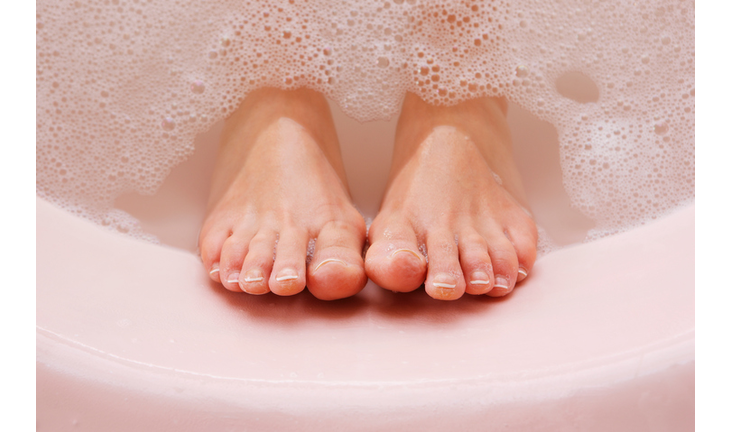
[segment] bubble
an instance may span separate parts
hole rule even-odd
[[[598,87],[592,79],[583,73],[577,72],[567,72],[559,77],[556,81],[556,86],[558,93],[568,98],[580,103],[598,102],[599,94]]]
[[[473,97],[503,96],[555,125],[560,132],[563,181],[574,206],[614,227],[648,216],[624,190],[652,190],[652,204],[659,202],[667,209],[693,194],[694,162],[694,9],[682,4],[663,4],[663,17],[655,13],[659,4],[628,7],[628,3],[594,2],[576,9],[554,0],[537,4],[526,0],[503,3],[385,0],[376,1],[234,2],[224,11],[218,2],[192,2],[178,12],[164,1],[123,3],[124,13],[108,7],[103,14],[82,2],[73,11],[55,6],[53,0],[37,0],[37,27],[43,29],[37,50],[38,193],[64,202],[86,193],[84,208],[98,208],[99,221],[120,189],[153,192],[170,168],[191,153],[195,136],[230,113],[249,92],[266,85],[282,88],[306,87],[327,94],[351,116],[364,122],[396,115],[404,92],[416,92],[430,104],[453,104]],[[663,185],[649,184],[639,173],[648,168],[661,167]],[[60,168],[43,168],[50,157],[63,161],[65,185],[61,185]],[[634,213],[617,217],[609,203],[621,202]],[[99,156],[92,170],[87,166],[79,154]],[[115,215],[109,225],[136,226]],[[590,147],[594,164],[580,154]],[[671,123],[671,129],[654,128],[659,122]],[[138,155],[121,162],[121,155]]]
[[[205,86],[204,82],[200,80],[196,80],[191,83],[190,88],[193,93],[200,94],[204,92],[205,90]]]
[[[174,119],[170,117],[165,117],[162,121],[161,125],[164,130],[166,130],[170,131],[174,129],[175,129],[176,123]]]
[[[664,121],[658,121],[654,126],[654,132],[657,134],[662,135],[667,133],[669,128],[667,123]]]

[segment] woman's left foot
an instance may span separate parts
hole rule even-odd
[[[403,292],[413,291],[425,282],[426,292],[435,299],[452,300],[460,298],[464,293],[503,296],[512,291],[516,283],[526,278],[536,259],[537,231],[528,209],[524,191],[512,156],[510,136],[505,117],[506,104],[503,99],[485,98],[467,101],[452,107],[432,107],[410,92],[406,97],[398,127],[389,184],[380,212],[373,222],[369,231],[370,246],[365,261],[365,269],[370,279],[383,288]]]

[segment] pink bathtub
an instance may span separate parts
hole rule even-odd
[[[155,245],[116,234],[73,216],[39,199],[37,205],[37,430],[42,431],[216,431],[239,430],[272,431],[494,431],[686,431],[694,428],[694,207],[680,209],[662,219],[619,235],[585,244],[578,243],[592,224],[570,206],[560,181],[556,134],[550,125],[535,120],[515,106],[510,113],[517,154],[536,219],[562,248],[539,259],[529,278],[505,299],[466,296],[457,302],[437,302],[422,292],[395,295],[370,284],[357,297],[335,302],[320,302],[307,293],[288,298],[235,294],[211,282],[194,252],[218,130],[199,136],[196,155],[175,170],[156,197],[121,197],[117,204],[141,219],[144,227],[159,237],[164,245]],[[374,216],[384,187],[394,122],[361,125],[335,112],[355,202],[366,216]]]

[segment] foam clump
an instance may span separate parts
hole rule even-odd
[[[128,192],[153,194],[172,168],[192,153],[194,136],[231,113],[248,93],[260,87],[312,88],[332,99],[349,115],[361,121],[389,118],[397,113],[405,92],[414,92],[430,103],[448,105],[480,96],[503,96],[555,125],[559,133],[564,184],[573,204],[597,222],[590,238],[613,234],[652,220],[694,200],[694,1],[603,2],[587,0],[458,1],[414,0],[354,1],[301,0],[267,1],[38,0],[37,9],[37,194],[79,215],[138,237],[146,236],[132,218],[113,208],[115,197]]]

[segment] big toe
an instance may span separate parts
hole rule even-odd
[[[405,292],[413,291],[422,285],[426,276],[427,266],[425,258],[419,251],[415,234],[408,224],[401,222],[390,222],[383,229],[374,223],[370,235],[372,243],[366,254],[365,269],[369,278],[379,286],[392,291]]]
[[[364,224],[352,224],[341,222],[332,222],[325,226],[321,231],[316,241],[313,258],[307,268],[307,287],[314,296],[322,300],[334,300],[352,296],[361,291],[367,282],[362,256],[362,250],[364,242]]]

